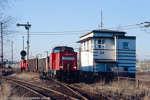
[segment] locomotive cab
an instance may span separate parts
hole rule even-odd
[[[77,66],[76,68],[77,64],[77,54],[72,47],[60,46],[59,47],[55,47],[52,52],[50,61],[51,65],[51,69],[62,70],[69,71],[73,70],[77,70]]]
[[[62,80],[66,80],[75,79],[73,78],[77,76],[77,54],[72,47],[62,46],[57,46],[59,47],[55,47],[52,52],[50,58],[50,69],[54,71],[52,72],[55,72],[57,79]]]

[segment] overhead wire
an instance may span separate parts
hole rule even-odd
[[[43,32],[41,32],[34,34],[36,33],[32,34],[32,32],[30,32],[30,35],[71,35],[80,34],[84,34],[86,32],[82,33],[68,33],[56,34],[52,33],[54,34],[48,34],[48,32],[43,34]],[[27,35],[25,33],[21,34],[23,33],[19,34],[20,35]]]
[[[76,31],[60,31],[46,32],[30,32],[30,35],[71,35],[84,34],[86,32],[92,31],[90,30],[78,30]],[[108,29],[119,30],[117,31],[122,30],[126,30],[131,29],[140,28],[138,25],[140,24],[131,24],[133,25],[119,26],[119,27],[105,28],[106,30]],[[17,31],[18,35],[26,35],[26,32]]]
[[[141,28],[139,27],[131,27],[131,28],[119,29],[122,30],[126,30],[130,29]]]
[[[133,24],[131,25],[121,26],[109,28],[106,29],[109,29],[119,28],[126,27],[137,26],[139,24]]]

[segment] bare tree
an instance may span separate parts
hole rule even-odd
[[[10,44],[14,36],[15,31],[13,27],[13,25],[16,21],[16,19],[14,17],[7,14],[5,12],[8,10],[10,2],[12,1],[10,0],[0,0],[0,22],[4,23],[3,24],[3,28],[2,26],[3,32],[3,42],[4,46],[3,44],[4,52],[4,59],[12,58],[7,56],[10,56],[10,50],[11,52],[10,45]]]

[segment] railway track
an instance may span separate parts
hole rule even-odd
[[[11,83],[22,88],[27,90],[27,91],[36,95],[36,97],[28,97],[29,100],[30,99],[38,99],[47,100],[51,100],[51,98],[50,97],[46,97],[46,96],[38,92],[37,91],[23,85],[21,85],[17,83],[11,81],[10,83]],[[26,99],[27,99],[27,98],[23,98]]]
[[[46,83],[49,84],[55,84],[55,86],[50,86],[52,87],[51,88],[60,92],[62,92],[66,94],[79,99],[80,100],[90,100],[79,93],[75,91],[69,87],[65,84],[63,83],[50,78]],[[58,87],[54,87],[57,86],[60,86]]]
[[[115,99],[109,96],[102,94],[98,93],[85,90],[82,89],[73,85],[68,85],[70,88],[76,91],[77,91],[84,96],[90,99],[91,100],[117,100],[119,99]]]
[[[82,89],[73,85],[71,85],[57,81],[58,80],[49,79],[52,80],[58,84],[59,84],[65,87],[69,90],[76,93],[76,94],[81,96],[83,98],[81,99],[88,100],[118,100],[120,99],[116,99],[112,98],[109,96],[102,94],[100,94],[98,93],[85,90]]]
[[[14,77],[7,77],[1,76],[1,78],[9,80],[11,83],[19,86],[29,90],[29,91],[33,92],[33,93],[38,95],[38,97],[45,98],[49,97],[53,100],[61,99],[74,100],[117,100],[119,99],[114,99],[106,95],[97,93],[96,92],[92,92],[84,90],[76,86],[72,85],[71,85],[57,81],[53,79],[45,80],[47,81],[39,82],[40,83],[33,81],[27,82],[23,80],[19,79],[17,79]],[[39,85],[40,84],[42,85]]]
[[[5,77],[1,76],[2,79],[5,79],[9,81],[13,84],[17,85],[29,90],[30,91],[38,95],[43,98],[51,97],[50,98],[50,99],[55,100],[61,100],[59,99],[64,100],[77,100],[81,98],[75,98],[71,96],[65,94],[49,88],[35,84],[34,83],[26,82],[22,80],[15,79],[11,77]],[[82,97],[81,99],[83,100]]]

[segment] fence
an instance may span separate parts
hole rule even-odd
[[[117,77],[118,84],[123,82],[124,83],[127,85],[128,85],[138,88],[150,88],[150,80],[142,79],[135,78],[121,77]]]

